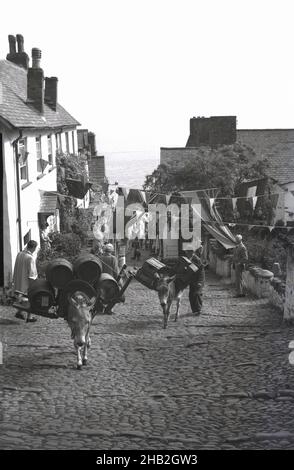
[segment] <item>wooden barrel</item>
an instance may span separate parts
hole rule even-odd
[[[199,268],[189,259],[186,257],[183,256],[179,257],[178,261],[174,268],[174,272],[182,281],[188,285]]]
[[[40,314],[48,312],[48,311],[55,303],[54,291],[52,287],[48,281],[43,279],[36,279],[28,290],[28,296],[31,308],[31,311],[37,314],[40,312]]]
[[[97,285],[98,294],[104,303],[108,303],[119,296],[119,290],[120,292],[119,286],[116,280],[110,275],[106,273],[101,274],[101,275]]]
[[[86,254],[78,257],[74,264],[74,270],[78,278],[85,281],[89,283],[94,283],[100,276],[102,272],[102,264],[101,260],[94,255],[90,254]]]
[[[69,282],[73,279],[73,267],[71,263],[67,260],[63,258],[56,258],[50,262],[47,266],[46,271],[46,278],[50,283],[54,287],[61,289]]]
[[[156,283],[155,274],[166,273],[166,275],[169,271],[169,268],[164,264],[155,258],[149,258],[144,262],[142,266],[137,272],[135,276],[136,280],[137,280],[142,284],[150,289],[155,289]]]

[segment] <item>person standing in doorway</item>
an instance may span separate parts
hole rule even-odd
[[[24,250],[18,253],[15,263],[13,276],[14,290],[17,295],[18,295],[18,299],[21,303],[23,299],[27,294],[29,288],[38,276],[35,258],[33,254],[36,250],[37,246],[37,242],[31,239]],[[21,310],[18,310],[15,316],[20,319],[26,320],[28,322],[35,322],[37,319],[30,314],[25,312]]]
[[[50,250],[51,248],[51,241],[49,236],[48,235],[48,223],[44,224],[41,225],[40,229],[40,233],[41,247],[46,250]]]
[[[242,243],[242,235],[238,234],[236,237],[237,246],[234,248],[233,255],[233,266],[235,270],[236,280],[236,285],[237,293],[236,297],[245,297],[244,288],[243,275],[244,269],[245,271],[245,266],[248,260],[248,255],[246,246]]]

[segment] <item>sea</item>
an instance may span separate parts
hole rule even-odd
[[[153,173],[152,172],[156,169],[159,164],[160,157],[152,152],[142,152],[115,152],[111,153],[105,152],[105,172],[110,184],[113,185],[117,183],[120,186],[137,189],[142,189],[146,176]]]

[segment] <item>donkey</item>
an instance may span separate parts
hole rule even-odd
[[[76,291],[75,293],[68,296],[68,305],[66,319],[71,331],[71,337],[74,341],[74,346],[77,353],[77,369],[81,371],[82,365],[87,365],[87,361],[88,359],[87,354],[91,344],[90,333],[90,328],[96,312],[95,310],[96,296],[90,299],[84,292]]]
[[[178,319],[180,306],[181,298],[186,287],[180,279],[176,275],[170,276],[163,274],[159,275],[157,272],[154,276],[155,280],[155,289],[158,293],[158,295],[163,312],[163,328],[166,329],[170,313],[171,306],[174,300],[176,302],[176,307],[175,322]]]

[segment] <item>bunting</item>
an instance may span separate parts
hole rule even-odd
[[[166,197],[166,203],[168,206],[172,195],[171,194],[167,194]]]
[[[233,199],[232,197],[232,203],[233,209],[235,212],[236,209],[237,199],[235,196]]]

